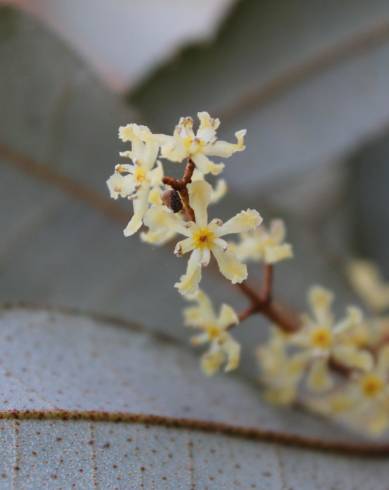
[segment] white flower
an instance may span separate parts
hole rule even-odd
[[[195,134],[193,130],[193,121],[191,117],[184,117],[180,119],[178,124],[175,129],[173,136],[161,135],[156,135],[161,145],[161,156],[174,162],[181,162],[187,158],[191,158],[199,171],[205,175],[209,173],[216,175],[220,173],[224,167],[223,163],[216,164],[208,158],[213,156],[217,157],[226,158],[231,157],[233,153],[245,150],[244,139],[247,130],[242,130],[235,133],[237,140],[235,144],[217,140],[216,132],[220,124],[220,120],[212,118],[207,112],[199,112],[198,117],[200,121],[199,128]]]
[[[226,235],[243,232],[255,228],[260,225],[262,219],[257,211],[253,210],[242,211],[225,223],[217,219],[208,222],[207,208],[210,202],[212,190],[211,186],[205,181],[197,181],[188,185],[189,199],[190,204],[194,211],[196,222],[186,222],[178,216],[162,208],[151,208],[145,218],[145,223],[154,233],[160,228],[167,228],[187,237],[176,244],[175,253],[178,257],[191,252],[186,273],[180,278],[180,282],[175,285],[184,296],[196,295],[201,277],[201,268],[208,265],[212,254],[213,254],[218,264],[220,272],[233,283],[239,283],[247,279],[247,267],[237,259],[235,255],[227,249],[227,242],[221,238]]]
[[[198,346],[206,343],[210,343],[210,348],[202,357],[201,362],[201,366],[206,375],[212,375],[219,371],[221,366],[225,363],[225,371],[227,372],[238,368],[240,357],[240,346],[228,332],[228,328],[240,322],[237,315],[229,305],[223,304],[218,315],[216,315],[210,299],[203,291],[199,291],[194,299],[197,304],[184,310],[185,324],[200,330],[202,332],[191,339],[193,345]]]
[[[307,384],[310,389],[317,392],[328,390],[333,386],[333,380],[330,374],[328,362],[330,359],[338,362],[347,367],[362,370],[370,370],[372,363],[372,357],[370,353],[359,348],[359,345],[353,345],[350,341],[354,329],[358,329],[363,320],[362,312],[356,307],[348,307],[345,319],[335,323],[332,311],[333,294],[323,288],[317,286],[310,289],[309,300],[313,316],[307,315],[303,316],[303,328],[289,337],[290,343],[303,349],[312,362],[308,375]]]
[[[254,231],[242,234],[240,242],[236,246],[236,251],[239,258],[244,261],[263,261],[264,263],[271,264],[293,257],[292,245],[284,243],[286,232],[283,220],[273,220],[270,225],[269,229],[263,226]]]
[[[144,216],[150,204],[158,202],[159,192],[162,183],[163,171],[161,163],[157,162],[157,158],[159,149],[159,144],[147,127],[134,124],[129,124],[119,129],[119,137],[125,142],[130,141],[132,145],[131,151],[122,152],[121,156],[127,157],[132,160],[133,164],[120,164],[115,167],[115,172],[107,182],[112,197],[116,198],[119,196],[128,198],[133,200],[134,214],[124,231],[124,236],[130,236],[137,232],[142,225]],[[121,189],[120,193],[116,189]]]

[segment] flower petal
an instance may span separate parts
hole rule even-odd
[[[149,172],[149,176],[151,185],[154,186],[158,186],[162,185],[162,180],[164,175],[163,168],[161,162],[158,161],[156,167]]]
[[[216,324],[217,321],[211,300],[203,291],[199,290],[197,294],[194,299],[198,304],[184,309],[184,321],[186,326],[202,327],[207,325]]]
[[[205,181],[195,181],[188,185],[189,199],[190,204],[194,211],[196,220],[196,224],[200,227],[205,227],[208,223],[208,218],[207,209],[211,199],[212,189],[211,185]]]
[[[217,164],[213,162],[204,154],[199,152],[192,155],[192,159],[195,164],[197,169],[204,175],[208,174],[215,175],[219,175],[223,170],[225,166],[222,162]]]
[[[115,172],[116,173],[112,174],[106,182],[110,193],[110,197],[116,200],[120,197],[124,198],[129,196],[134,190],[134,181],[132,175],[126,175],[124,176],[119,173]]]
[[[220,120],[217,118],[212,118],[208,112],[198,112],[198,117],[200,121],[199,128],[196,135],[196,138],[206,143],[212,143],[216,138],[216,132],[220,124]]]
[[[213,350],[215,351],[210,350],[202,356],[201,361],[201,367],[205,375],[210,376],[216,374],[219,370],[225,359],[225,354],[220,350]]]
[[[219,140],[212,144],[206,146],[204,153],[209,156],[215,156],[225,158],[231,157],[233,153],[245,150],[245,146],[244,139],[246,134],[246,130],[241,130],[237,132],[236,131],[235,136],[238,141],[234,144]]]
[[[227,363],[225,367],[225,372],[229,372],[235,369],[239,366],[240,359],[241,347],[239,343],[237,342],[229,335],[227,340],[223,344],[223,349],[226,354],[227,358]]]
[[[201,333],[197,335],[191,337],[191,343],[193,346],[197,346],[202,345],[209,342],[209,338],[207,333]]]
[[[123,230],[124,236],[128,237],[132,235],[137,232],[143,223],[143,219],[148,208],[148,202],[149,190],[150,190],[148,185],[141,187],[138,191],[133,201],[134,213],[126,228]]]
[[[333,293],[320,286],[312,286],[309,291],[309,302],[314,313],[319,323],[324,323],[322,324],[328,325],[333,323],[333,318],[331,309],[334,297]]]
[[[225,223],[217,230],[217,236],[223,236],[228,234],[241,233],[253,230],[259,226],[262,222],[262,218],[258,212],[258,211],[252,209],[248,209],[240,212]]]
[[[193,250],[194,248],[194,244],[192,238],[186,238],[186,239],[179,241],[176,245],[174,250],[174,254],[177,256],[181,256]]]
[[[228,327],[239,323],[239,319],[236,313],[232,307],[226,304],[222,304],[218,319],[218,324],[221,328],[225,329]]]
[[[224,197],[227,192],[228,189],[226,181],[223,179],[218,179],[214,188],[213,189],[211,196],[211,204],[214,204],[218,202]]]
[[[372,369],[374,362],[372,354],[366,351],[360,350],[355,347],[351,346],[338,345],[333,348],[332,354],[335,359],[349,367],[359,369],[364,371],[368,371]]]
[[[154,139],[150,139],[145,143],[142,156],[142,165],[145,169],[149,170],[153,168],[153,167],[156,162],[159,150],[159,146],[158,142]]]
[[[293,250],[290,244],[284,244],[280,245],[277,245],[265,247],[264,262],[268,264],[273,264],[289,258],[293,258]]]
[[[264,399],[268,402],[274,405],[286,406],[292,404],[295,400],[297,396],[297,389],[293,386],[286,386],[284,387],[270,387],[265,390],[264,395]]]
[[[162,229],[154,231],[150,230],[146,232],[142,232],[140,236],[141,240],[146,243],[153,245],[163,245],[167,243],[171,240],[176,236],[176,232],[166,229]]]
[[[174,162],[180,162],[189,155],[188,154],[183,143],[182,138],[175,133],[173,136],[163,135],[161,134],[155,135],[155,137],[161,146],[161,157]]]
[[[216,259],[221,273],[234,284],[243,282],[247,277],[247,269],[246,265],[242,263],[228,250],[224,251],[218,246],[212,247],[212,252]]]
[[[150,191],[149,196],[149,203],[156,206],[162,206],[163,202],[162,204],[161,192],[160,188],[156,187],[155,187]]]
[[[329,373],[326,359],[319,359],[314,362],[309,372],[307,379],[307,385],[310,390],[314,392],[321,392],[329,390],[333,385],[333,381]]]
[[[276,244],[280,244],[285,240],[286,234],[286,229],[284,221],[280,219],[275,219],[271,221],[269,233],[273,242]]]
[[[185,274],[181,276],[180,281],[175,284],[175,286],[183,296],[191,297],[197,293],[199,284],[201,279],[201,255],[200,251],[196,249],[192,252],[188,262],[187,269]]]
[[[190,232],[184,221],[181,216],[172,212],[165,207],[156,205],[158,206],[152,206],[147,212],[144,218],[144,224],[148,227],[154,232],[158,232],[158,230],[161,230],[179,233],[185,236],[189,236]]]
[[[209,249],[204,249],[202,250],[201,251],[201,264],[203,267],[207,267],[209,264],[211,257],[211,253]]]

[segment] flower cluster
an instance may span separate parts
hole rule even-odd
[[[332,312],[333,295],[322,287],[313,287],[309,294],[310,314],[302,316],[300,330],[286,335],[273,326],[269,341],[258,349],[257,356],[261,369],[261,377],[266,389],[266,397],[275,403],[288,404],[300,398],[300,402],[321,413],[335,417],[350,425],[367,429],[373,434],[380,433],[389,426],[389,344],[385,343],[388,339],[385,329],[365,320],[360,310],[355,307],[348,308],[343,318],[336,322]]]
[[[336,320],[332,309],[334,296],[322,287],[312,287],[309,293],[309,312],[299,317],[273,299],[273,284],[274,265],[293,257],[293,247],[286,240],[286,230],[283,221],[277,219],[264,226],[260,213],[253,209],[241,210],[225,222],[209,213],[209,207],[226,195],[227,185],[222,178],[211,184],[207,179],[220,175],[225,165],[213,158],[227,158],[245,149],[245,130],[236,131],[234,143],[219,140],[217,136],[220,120],[200,111],[197,130],[191,117],[182,117],[170,135],[152,133],[148,127],[136,124],[129,124],[119,129],[119,138],[131,148],[119,153],[128,163],[118,163],[107,183],[111,197],[131,200],[133,205],[133,214],[123,233],[128,237],[139,231],[141,240],[151,245],[164,245],[174,240],[172,250],[177,257],[188,257],[186,269],[175,284],[177,290],[191,305],[184,309],[185,325],[198,331],[191,339],[194,346],[209,344],[201,359],[201,366],[206,375],[212,375],[223,369],[227,372],[236,369],[240,363],[241,347],[230,332],[238,328],[246,318],[256,314],[264,315],[271,323],[270,339],[258,348],[257,353],[266,400],[285,405],[298,401],[313,410],[376,434],[384,431],[389,425],[389,321],[384,319],[367,321],[359,308],[349,307],[341,319]],[[215,260],[221,275],[240,290],[250,301],[249,307],[238,315],[230,305],[223,304],[217,313],[210,299],[200,287],[204,270],[211,260]],[[373,311],[380,311],[389,306],[389,290],[374,268],[360,265],[350,270],[350,278]],[[247,283],[248,263],[261,262],[263,283],[258,291]],[[181,165],[183,170],[181,179],[164,174],[168,162]]]

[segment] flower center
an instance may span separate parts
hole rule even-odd
[[[206,227],[202,228],[200,228],[194,232],[193,236],[193,240],[195,248],[203,249],[208,248],[209,250],[213,244],[215,237],[215,235],[213,231]]]
[[[317,327],[311,331],[311,342],[313,346],[317,348],[324,349],[329,348],[332,342],[332,335],[331,331],[327,328],[323,327]]]
[[[205,144],[202,140],[189,136],[183,139],[183,143],[185,150],[187,153],[192,155],[197,153],[201,151],[205,145]]]
[[[146,179],[146,171],[142,168],[138,166],[135,170],[134,173],[134,177],[137,183],[139,184],[143,183]]]
[[[210,325],[206,327],[207,333],[208,336],[210,340],[215,340],[219,337],[221,333],[221,329],[219,326],[215,325]]]
[[[378,376],[374,374],[368,374],[362,379],[361,384],[362,389],[363,393],[366,397],[373,398],[377,396],[382,390],[384,386],[383,380]]]

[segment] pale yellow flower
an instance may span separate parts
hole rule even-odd
[[[185,324],[202,331],[191,339],[192,344],[196,346],[210,343],[210,349],[202,356],[201,363],[201,367],[206,375],[212,375],[219,371],[222,365],[225,364],[224,370],[228,372],[237,368],[239,364],[240,356],[240,346],[228,332],[228,328],[240,322],[234,310],[229,305],[223,304],[218,315],[216,314],[210,299],[203,291],[199,291],[194,299],[197,305],[184,309]]]
[[[164,226],[159,226],[141,233],[141,239],[146,243],[154,245],[164,245],[173,239],[177,234],[173,228],[169,227],[169,223],[163,220],[168,216],[165,211],[168,208],[162,207],[161,193],[159,192],[155,194],[153,202],[158,209],[153,210],[157,218],[153,221],[160,221],[158,222]],[[224,179],[218,179],[215,185],[212,189],[210,199],[210,204],[215,204],[223,198],[227,190],[227,185]],[[195,171],[192,181],[204,180],[204,179],[201,173]]]
[[[129,124],[119,129],[119,137],[125,142],[131,142],[132,147],[130,151],[121,152],[121,156],[130,158],[133,163],[129,164],[118,164],[115,168],[115,172],[107,182],[112,198],[117,198],[118,196],[125,197],[133,201],[134,214],[124,231],[124,236],[130,236],[137,232],[142,225],[144,216],[151,203],[155,203],[158,199],[156,195],[162,184],[163,172],[161,163],[157,162],[157,158],[159,149],[159,144],[147,127],[134,124]]]
[[[289,258],[293,258],[293,252],[292,247],[289,243],[284,243],[286,234],[285,223],[281,220],[272,220],[269,228],[262,226],[254,231],[241,234],[240,241],[236,246],[237,256],[244,261],[261,261],[268,264],[273,264]]]
[[[333,379],[330,373],[328,363],[330,359],[337,361],[348,367],[366,371],[370,369],[373,361],[371,355],[368,351],[360,349],[360,345],[354,345],[350,341],[353,330],[359,328],[363,321],[362,313],[358,308],[352,307],[348,308],[344,319],[335,322],[332,311],[333,294],[323,288],[317,286],[310,289],[309,300],[312,314],[303,316],[303,327],[296,333],[289,337],[291,344],[304,350],[311,363],[307,379],[307,386],[313,391],[319,392],[330,389],[333,385]]]
[[[342,387],[342,393],[338,394],[336,400],[338,403],[333,413],[337,415],[348,424],[362,431],[367,431],[373,435],[381,435],[389,426],[389,344],[380,349],[373,367],[370,371],[362,373],[356,373],[349,383]],[[339,401],[343,401],[343,405],[339,405]]]
[[[176,286],[182,295],[189,296],[197,293],[200,280],[202,266],[208,266],[212,253],[218,264],[220,272],[233,283],[243,282],[247,277],[247,267],[237,259],[235,255],[227,249],[227,242],[221,238],[226,235],[237,233],[255,228],[260,225],[262,219],[257,211],[251,210],[242,211],[225,223],[217,218],[208,223],[208,214],[207,210],[211,198],[212,188],[206,181],[196,181],[188,185],[190,204],[194,211],[196,222],[185,222],[181,216],[173,213],[166,208],[160,207],[151,207],[145,217],[145,223],[154,234],[167,229],[187,237],[176,244],[175,253],[178,257],[191,252],[186,273],[180,279]]]
[[[370,308],[376,313],[380,313],[389,308],[389,283],[385,282],[377,266],[373,262],[362,260],[353,260],[348,267],[348,275],[351,283],[355,290],[366,304]]]
[[[287,335],[282,332],[277,328],[273,326],[269,341],[257,349],[257,359],[259,363],[261,371],[261,380],[266,387],[265,398],[269,401],[275,404],[287,405],[296,400],[298,387],[304,373],[307,362],[306,356],[298,353],[289,354],[287,350]]]
[[[196,134],[193,130],[193,121],[191,117],[182,117],[175,128],[173,136],[163,135],[156,135],[161,145],[161,156],[174,162],[181,162],[187,158],[191,158],[199,171],[205,175],[209,173],[216,175],[220,173],[224,168],[224,164],[211,161],[208,157],[213,157],[229,158],[233,153],[245,150],[244,137],[247,131],[243,130],[234,133],[238,141],[234,144],[217,139],[217,130],[220,124],[220,120],[213,118],[206,112],[199,112],[198,116],[200,123]]]

